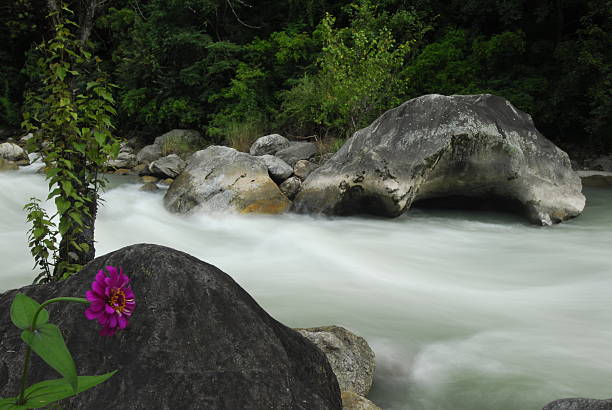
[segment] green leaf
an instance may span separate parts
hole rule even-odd
[[[33,351],[39,355],[47,364],[57,371],[68,381],[75,391],[77,390],[77,376],[75,364],[62,336],[59,328],[55,325],[47,323],[40,326],[33,332],[27,329],[22,332],[21,337],[23,341],[31,347]]]
[[[0,398],[0,409],[3,410],[18,410],[27,409],[29,408],[24,405],[17,405],[15,404],[18,398],[16,397],[13,397],[9,398]]]
[[[117,372],[116,370],[105,374],[96,376],[78,376],[77,381],[77,390],[73,390],[69,383],[64,379],[49,380],[34,384],[26,389],[25,396],[27,400],[26,404],[27,408],[39,408],[75,395],[91,388],[107,380]]]
[[[59,196],[55,198],[55,203],[58,210],[60,214],[64,214],[70,207],[70,202],[66,200],[60,196]]]
[[[10,311],[11,319],[14,325],[23,330],[30,328],[34,315],[40,304],[22,293],[18,293],[15,297],[11,305]],[[48,322],[49,315],[47,309],[42,309],[37,318],[36,328]]]

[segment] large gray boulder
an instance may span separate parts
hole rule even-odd
[[[6,142],[0,144],[0,158],[10,161],[29,161],[28,156],[25,150],[15,143]]]
[[[149,170],[151,174],[157,176],[161,178],[174,178],[178,176],[184,170],[186,166],[186,162],[182,160],[177,154],[172,154],[167,156],[160,158],[152,162],[149,166]]]
[[[612,399],[602,400],[582,398],[568,398],[564,399],[556,400],[546,405],[542,410],[612,410]]]
[[[169,211],[184,213],[198,211],[210,212],[231,211],[242,213],[282,213],[289,208],[290,202],[280,191],[278,187],[269,176],[267,167],[261,159],[228,147],[220,146],[211,146],[192,155],[187,166],[181,175],[176,178],[164,197],[164,204]]]
[[[366,396],[372,385],[376,366],[374,353],[365,340],[340,326],[323,326],[323,327],[295,329],[301,334],[320,348],[325,354],[337,378],[341,391],[349,391],[354,392],[362,396]]]
[[[274,154],[278,151],[282,149],[286,148],[290,145],[290,141],[286,138],[278,134],[271,134],[259,138],[254,142],[250,148],[249,153],[252,155],[259,156],[267,154]]]
[[[291,142],[289,146],[276,152],[275,155],[280,158],[293,167],[297,161],[302,160],[309,160],[315,157],[318,151],[315,144],[311,142]]]
[[[404,213],[415,201],[439,198],[460,197],[494,199],[505,206],[512,205],[516,211],[523,212],[532,223],[546,225],[578,216],[584,208],[586,198],[582,195],[580,177],[572,170],[568,155],[539,133],[529,115],[518,110],[509,102],[501,97],[486,95],[428,95],[413,99],[383,114],[368,127],[356,132],[336,154],[307,178],[294,203],[294,209],[299,212],[343,215],[365,213],[394,217]]]
[[[67,303],[49,305],[50,321],[58,325],[75,360],[79,375],[93,375],[118,370],[109,380],[61,404],[63,409],[169,409],[341,409],[340,391],[334,375],[322,352],[296,332],[273,319],[229,276],[215,267],[182,252],[156,245],[141,244],[127,247],[95,259],[79,273],[64,281],[25,287],[19,290],[38,301],[59,296],[84,296],[99,269],[107,265],[120,266],[129,277],[137,304],[128,328],[111,337],[98,336],[98,323],[86,320],[83,305]],[[12,397],[18,389],[25,348],[20,338],[20,331],[10,321],[10,305],[17,291],[8,291],[0,296],[0,397]],[[33,355],[30,382],[59,378],[57,373]]]

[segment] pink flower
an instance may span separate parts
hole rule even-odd
[[[109,275],[108,277],[103,270],[99,270],[92,285],[92,290],[86,291],[86,299],[91,303],[85,312],[85,316],[90,320],[97,320],[102,327],[99,333],[103,336],[111,336],[115,334],[118,329],[124,329],[128,324],[128,320],[135,308],[135,297],[129,285],[129,279],[119,267],[119,273],[116,268],[112,266],[106,266],[105,268]]]

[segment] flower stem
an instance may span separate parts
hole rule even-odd
[[[15,405],[21,405],[25,403],[24,395],[27,381],[28,372],[31,353],[31,347],[28,345],[26,349],[26,353],[25,358],[24,365],[21,382],[21,388],[19,397]]]
[[[36,320],[41,310],[46,306],[52,303],[64,301],[69,302],[84,303],[86,304],[90,302],[83,298],[69,297],[59,297],[57,298],[49,299],[41,304],[35,312],[30,329],[33,331],[36,329],[35,324],[36,324]]]
[[[34,313],[30,329],[33,333],[36,329],[36,321],[40,312],[44,309],[44,307],[52,303],[59,302],[70,302],[83,303],[87,304],[90,302],[83,298],[69,297],[59,297],[57,298],[53,298],[46,301],[41,304]],[[27,381],[28,372],[30,363],[31,347],[28,345],[26,349],[26,354],[24,364],[23,372],[21,382],[21,387],[20,392],[16,405],[23,405],[25,402],[25,392]]]

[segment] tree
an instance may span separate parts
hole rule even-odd
[[[43,273],[37,280],[44,281],[63,279],[73,273],[95,256],[94,227],[99,198],[99,191],[106,184],[103,176],[104,164],[108,158],[117,155],[120,141],[111,135],[113,117],[115,113],[110,87],[98,66],[100,61],[85,49],[83,43],[72,31],[79,27],[70,19],[72,12],[64,5],[51,13],[50,18],[55,22],[53,38],[37,47],[39,57],[31,69],[33,84],[27,94],[23,126],[34,133],[35,137],[29,143],[42,151],[50,193],[48,199],[54,199],[57,209],[57,232],[52,218],[48,219],[34,201],[25,206],[30,212],[28,218],[35,224],[30,233],[31,251]],[[62,236],[58,247],[54,243],[58,232]],[[53,265],[53,272],[50,278],[49,265]],[[48,261],[47,256],[52,256],[54,261]]]

